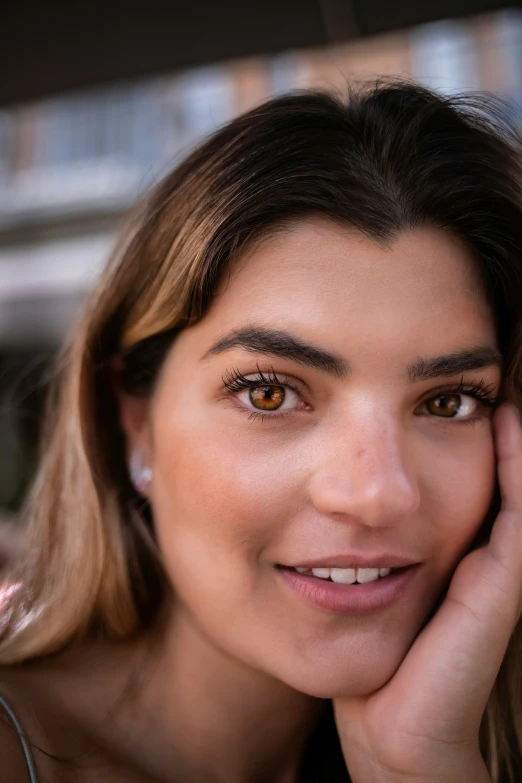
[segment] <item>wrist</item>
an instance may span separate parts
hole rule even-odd
[[[449,762],[433,764],[430,770],[425,769],[417,773],[415,770],[409,771],[398,771],[385,768],[374,761],[364,764],[358,763],[354,769],[350,769],[350,764],[348,768],[352,783],[460,783],[464,780],[471,780],[475,783],[493,783],[482,756],[456,763]]]

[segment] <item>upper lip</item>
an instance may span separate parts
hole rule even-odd
[[[294,568],[318,568],[322,567],[343,568],[400,568],[412,565],[416,565],[419,561],[403,556],[392,554],[381,553],[376,555],[360,554],[346,554],[326,555],[312,559],[301,560],[288,566]]]

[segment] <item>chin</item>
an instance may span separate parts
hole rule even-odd
[[[325,659],[312,666],[303,666],[295,665],[284,679],[286,683],[295,689],[315,698],[328,699],[361,696],[374,692],[386,684],[398,669],[407,651],[406,649],[400,653],[395,655],[360,656],[357,660],[347,655],[343,661]]]

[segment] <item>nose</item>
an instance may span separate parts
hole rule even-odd
[[[314,470],[309,487],[312,503],[321,513],[372,527],[386,527],[394,525],[418,509],[420,502],[420,491],[411,456],[408,452],[407,434],[400,423],[390,415],[377,417],[371,415],[354,423],[352,417],[340,427],[338,422],[322,433],[322,440],[317,450]]]

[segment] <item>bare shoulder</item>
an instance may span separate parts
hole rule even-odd
[[[0,667],[0,752],[0,783],[29,783],[30,775],[20,734],[13,724],[13,720],[17,723],[26,741],[26,747],[32,758],[39,781],[76,781],[80,779],[62,761],[68,758],[70,739],[66,734],[68,727],[66,718],[59,707],[57,696],[57,684],[50,668],[41,662],[25,663],[11,667]]]
[[[23,751],[19,736],[4,708],[0,705],[0,753],[2,772],[2,783],[21,783],[24,781],[29,781],[29,776]],[[0,679],[0,694],[5,698],[9,698],[5,695]]]

